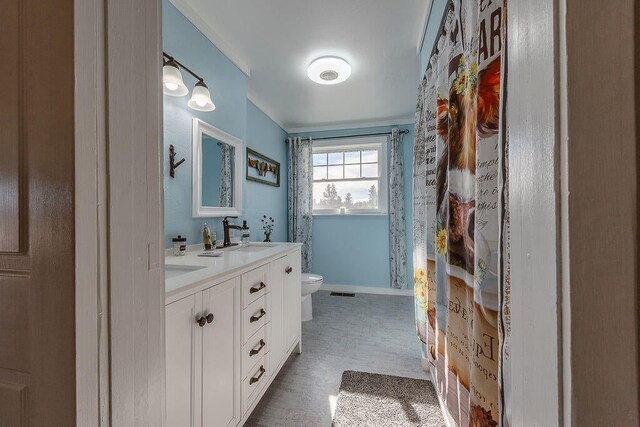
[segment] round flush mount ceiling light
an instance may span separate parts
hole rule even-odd
[[[310,79],[318,84],[329,85],[337,84],[343,82],[349,78],[351,74],[351,66],[343,59],[338,57],[329,56],[316,59],[311,63],[307,69],[307,74]]]

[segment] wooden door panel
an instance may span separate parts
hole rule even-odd
[[[20,147],[22,141],[20,137],[21,129],[21,116],[23,79],[20,66],[23,60],[22,55],[20,30],[21,26],[20,0],[3,1],[0,10],[0,26],[3,30],[0,39],[0,51],[3,57],[0,63],[0,91],[2,98],[0,105],[0,167],[0,253],[16,253],[20,251],[20,207],[21,203],[20,192],[20,184],[22,180],[21,168]]]
[[[0,8],[0,50],[2,57],[0,64],[0,95],[0,229],[0,426],[46,425],[74,425],[76,420],[75,367],[75,298],[74,169],[75,127],[74,108],[75,84],[74,53],[74,2],[63,0],[4,0]]]

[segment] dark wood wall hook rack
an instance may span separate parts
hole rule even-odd
[[[175,156],[176,154],[175,149],[173,145],[170,145],[169,149],[170,165],[170,176],[175,179],[175,169],[177,169],[184,161],[185,163],[185,158],[183,158],[177,162],[175,162]]]

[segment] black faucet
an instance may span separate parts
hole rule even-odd
[[[237,225],[229,223],[229,218],[237,218],[237,216],[227,216],[223,218],[223,223],[224,239],[222,248],[223,247],[228,247],[237,245],[237,243],[233,244],[231,243],[230,238],[230,231],[228,230],[232,229],[241,230],[242,226]]]

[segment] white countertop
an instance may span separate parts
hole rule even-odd
[[[186,272],[178,271],[179,275],[165,278],[165,292],[166,302],[169,303],[205,288],[210,284],[216,281],[222,281],[277,258],[301,247],[301,243],[287,243],[275,242],[268,244],[273,246],[264,247],[265,243],[251,242],[248,247],[233,247],[221,250],[224,256],[218,257],[199,257],[199,253],[203,252],[202,248],[188,251],[186,255],[182,256],[166,255],[165,260],[165,269],[170,270],[176,270],[184,268]]]

